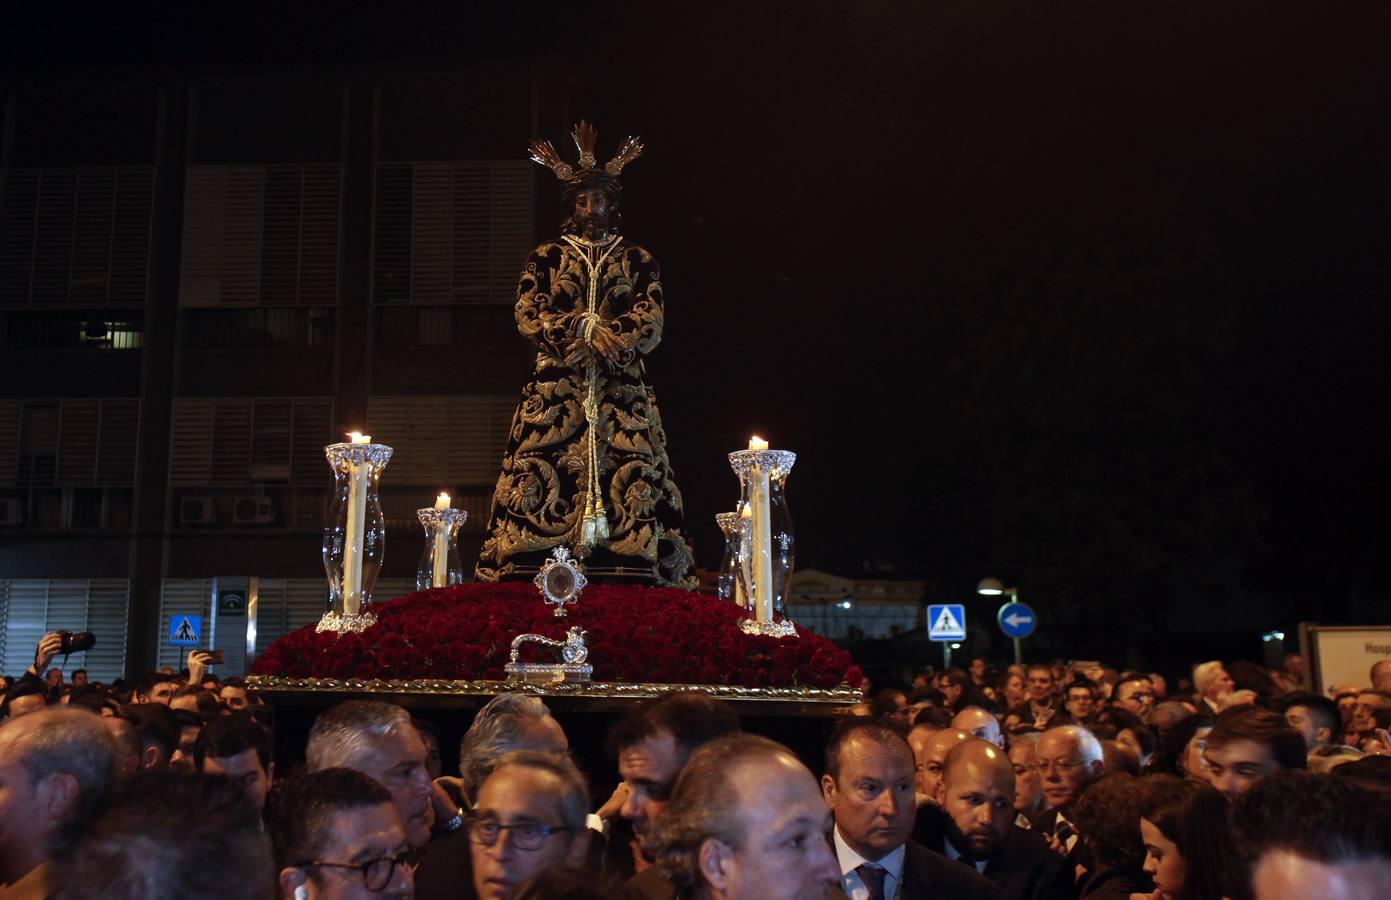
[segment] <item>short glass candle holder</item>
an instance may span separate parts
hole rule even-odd
[[[421,590],[458,584],[464,582],[464,573],[457,549],[458,531],[467,518],[467,511],[461,509],[432,507],[417,510],[417,516],[424,530],[425,541],[416,576],[416,589]]]

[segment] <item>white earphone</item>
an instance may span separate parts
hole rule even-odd
[[[308,889],[305,884],[301,884],[296,886],[293,892],[293,896],[294,900],[308,900]]]

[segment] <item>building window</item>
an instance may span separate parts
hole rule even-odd
[[[266,165],[201,165],[188,167],[186,178],[180,305],[186,307],[215,307],[223,305],[332,306],[337,304],[341,174],[337,164],[274,164]]]
[[[147,165],[118,167],[10,168],[0,174],[0,305],[14,306],[47,305],[143,307],[147,294],[152,207],[153,169]]]
[[[528,161],[381,162],[377,167],[373,248],[373,302],[381,304],[514,304],[517,276],[534,243],[534,174]]]

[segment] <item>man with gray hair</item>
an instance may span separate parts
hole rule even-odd
[[[388,790],[405,827],[410,846],[419,849],[429,844],[434,816],[432,803],[433,785],[426,767],[426,749],[406,710],[396,705],[378,701],[350,700],[334,706],[320,715],[311,728],[306,753],[308,771],[316,772],[331,768],[349,768],[372,777]]]
[[[1046,808],[1046,799],[1043,794],[1037,754],[1037,745],[1042,736],[1040,732],[1029,732],[1011,737],[1007,753],[1015,776],[1015,824],[1026,829],[1032,829],[1032,820]]]
[[[1193,680],[1195,689],[1202,703],[1206,705],[1213,714],[1220,713],[1223,707],[1222,700],[1234,690],[1234,682],[1219,659],[1195,665],[1193,672]]]
[[[840,866],[825,837],[831,826],[831,814],[810,771],[785,747],[760,736],[737,734],[714,740],[695,751],[676,781],[670,801],[649,832],[648,843],[658,863],[672,881],[680,900],[821,900],[840,877]]]
[[[1079,726],[1060,726],[1045,731],[1036,746],[1037,760],[1043,791],[1048,807],[1033,820],[1033,828],[1060,852],[1069,856],[1077,844],[1078,834],[1068,816],[1085,788],[1105,774],[1103,749],[1097,738],[1087,729]]]
[[[58,900],[158,900],[162,898],[216,898],[220,900],[265,900],[273,883],[270,848],[258,811],[238,785],[224,777],[166,768],[145,770],[127,780],[107,805],[85,823],[76,843],[65,849],[55,862],[64,884]]]
[[[117,779],[117,747],[98,716],[86,710],[51,707],[0,724],[0,884],[5,886],[0,895],[20,897],[47,897],[56,893],[55,874],[50,865],[61,833],[70,824],[88,818]]]
[[[568,740],[562,728],[552,716],[548,707],[538,698],[519,694],[505,693],[494,697],[478,712],[460,744],[460,771],[467,799],[472,802],[478,789],[504,754],[518,749],[565,754],[569,748]]]
[[[513,751],[530,751],[560,755],[568,752],[568,741],[562,729],[540,698],[508,693],[496,696],[479,710],[460,744],[460,765],[464,805],[471,807],[476,803],[479,790],[501,758]],[[415,888],[417,900],[458,896],[459,885],[472,884],[471,852],[477,849],[467,842],[469,837],[461,830],[456,833],[442,836],[431,847],[416,873]]]
[[[479,900],[500,900],[511,895],[517,886],[548,869],[566,866],[579,867],[584,863],[591,836],[585,822],[589,811],[589,793],[583,777],[566,755],[523,750],[505,753],[477,789],[474,813],[468,824],[474,890]]]

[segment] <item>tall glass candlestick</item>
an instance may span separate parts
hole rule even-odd
[[[793,533],[785,499],[785,483],[796,458],[795,452],[768,449],[767,443],[756,437],[750,441],[749,449],[729,454],[731,466],[741,479],[741,518],[744,534],[741,544],[744,565],[738,568],[744,579],[745,604],[749,615],[742,627],[746,632],[782,636],[796,634],[785,613],[785,594],[795,558]]]
[[[317,631],[361,631],[375,623],[376,617],[370,611],[371,593],[379,574],[384,554],[386,531],[379,500],[379,479],[394,450],[390,446],[371,443],[371,437],[354,432],[349,435],[350,442],[325,446],[325,455],[335,475],[335,491],[323,540],[323,556],[329,587],[329,607],[317,627]]]

